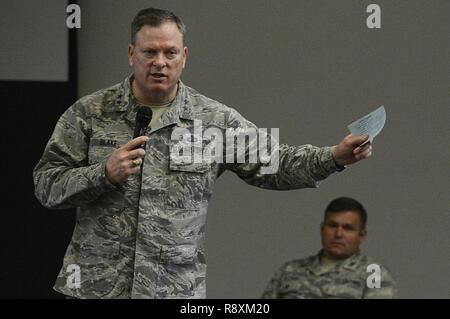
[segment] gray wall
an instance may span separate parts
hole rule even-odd
[[[0,80],[21,81],[68,81],[68,34],[66,26],[66,1],[56,0],[41,0],[37,1],[24,0],[0,1],[0,16]]]
[[[324,208],[332,198],[343,195],[354,197],[365,205],[369,213],[369,236],[362,249],[380,262],[388,266],[398,283],[401,298],[449,298],[450,274],[449,232],[450,227],[449,172],[449,59],[450,1],[260,1],[255,0],[237,1],[133,1],[79,0],[82,11],[82,27],[79,33],[79,94],[83,95],[121,81],[130,72],[126,58],[130,21],[140,8],[155,6],[172,10],[183,18],[188,27],[189,58],[183,81],[206,95],[235,108],[261,128],[279,127],[281,142],[293,144],[333,145],[347,134],[346,125],[383,104],[387,111],[387,123],[381,135],[375,140],[373,157],[327,179],[320,188],[286,192],[268,191],[250,187],[229,172],[219,180],[209,210],[207,229],[208,298],[251,298],[259,296],[275,270],[285,261],[316,253],[320,247],[319,226]],[[375,2],[382,7],[382,29],[372,31],[366,27],[366,6]]]

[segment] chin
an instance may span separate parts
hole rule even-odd
[[[159,85],[151,85],[146,87],[147,91],[151,93],[152,96],[164,96],[168,94],[168,90],[166,87]]]
[[[169,92],[174,86],[174,85],[166,83],[159,83],[151,82],[146,86],[148,90],[153,91],[158,91],[162,93],[165,92]]]
[[[159,90],[164,91],[162,90],[167,90],[168,86],[168,85],[164,83],[159,83],[151,82],[146,85],[146,87],[147,89],[152,90]]]

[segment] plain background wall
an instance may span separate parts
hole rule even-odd
[[[380,136],[375,139],[373,157],[330,177],[317,189],[282,192],[262,190],[247,185],[231,173],[226,174],[218,181],[208,215],[206,241],[208,266],[207,291],[208,298],[254,298],[261,294],[274,271],[286,261],[316,253],[320,247],[319,226],[325,206],[334,198],[343,195],[354,197],[364,204],[369,214],[369,236],[362,250],[389,267],[398,284],[400,298],[449,298],[450,259],[449,242],[450,217],[449,88],[450,63],[449,59],[450,1],[268,1],[255,0],[235,1],[91,1],[81,0],[82,27],[79,33],[79,96],[119,82],[130,73],[126,55],[131,20],[139,9],[152,6],[173,10],[188,26],[187,42],[190,52],[183,81],[204,94],[235,108],[261,128],[279,127],[281,142],[291,144],[333,145],[347,134],[346,125],[383,104],[387,109],[387,123]],[[368,29],[366,8],[371,2],[381,5],[382,29]]]
[[[65,27],[66,15],[66,1],[56,0],[42,0],[36,1],[22,0],[14,1],[0,1],[0,8],[1,15],[0,22],[0,80],[23,81],[68,81],[68,52],[67,48],[68,38],[68,33]]]
[[[1,202],[0,244],[0,298],[57,298],[62,296],[53,291],[52,287],[61,265],[64,253],[71,236],[74,224],[74,210],[50,211],[42,207],[34,195],[34,185],[32,179],[32,170],[39,159],[59,117],[64,110],[77,99],[76,74],[76,33],[66,28],[66,9],[67,1],[55,0],[20,0],[18,1],[1,1],[0,6],[0,85],[2,133],[1,179],[2,183]]]
[[[260,296],[273,272],[286,261],[316,253],[320,247],[319,226],[325,206],[335,197],[346,195],[360,200],[369,212],[369,236],[362,250],[389,267],[398,284],[400,298],[449,298],[450,275],[449,231],[450,227],[449,172],[449,80],[450,68],[448,40],[450,1],[426,1],[267,1],[212,1],[200,0],[180,1],[80,0],[82,23],[78,33],[79,97],[119,82],[130,73],[126,55],[131,20],[139,9],[150,6],[170,9],[183,18],[188,26],[187,43],[191,52],[182,81],[206,95],[237,109],[248,119],[263,128],[279,127],[281,142],[297,145],[308,143],[320,146],[334,144],[347,134],[346,125],[383,104],[387,111],[387,124],[374,144],[374,153],[371,158],[330,177],[317,189],[282,192],[262,190],[247,185],[232,174],[226,174],[219,180],[209,209],[206,240],[208,267],[207,290],[209,298],[254,298]],[[58,270],[52,258],[60,263],[63,254],[61,232],[71,225],[71,217],[60,212],[38,211],[27,201],[35,200],[31,190],[19,188],[28,181],[31,185],[31,171],[45,145],[37,145],[36,133],[48,137],[58,116],[70,105],[61,97],[60,107],[49,117],[52,106],[42,97],[36,96],[35,101],[25,103],[35,118],[28,118],[26,141],[14,138],[6,149],[25,145],[34,149],[34,155],[24,152],[19,157],[31,161],[26,168],[27,179],[17,181],[14,158],[9,157],[5,166],[13,178],[5,194],[8,200],[2,227],[2,279],[9,279],[16,289],[14,296],[29,295],[36,285],[52,285]],[[57,61],[63,61],[66,53],[45,41],[49,37],[44,28],[34,28],[34,36],[49,55],[59,51],[61,59],[42,64],[40,74],[52,75]],[[374,31],[366,27],[366,7],[371,3],[380,4],[382,11],[382,28]],[[17,62],[33,55],[33,51],[24,57],[20,51],[7,66],[13,71],[19,68]],[[43,20],[43,16],[36,13],[23,17],[18,15],[16,20]],[[18,128],[15,119],[6,118],[10,131]],[[63,7],[52,14],[62,16],[63,29],[66,13]],[[2,46],[2,59],[13,53]],[[54,273],[50,282],[43,282],[44,274]],[[2,286],[2,295],[11,296],[8,286]],[[19,90],[15,93],[32,99],[33,95]],[[29,10],[31,2],[21,1]],[[50,2],[40,1],[42,8]],[[30,224],[29,216],[37,219]],[[18,106],[11,102],[10,109]]]

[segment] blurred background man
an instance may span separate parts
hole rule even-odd
[[[283,299],[296,298],[394,298],[396,294],[393,280],[386,268],[375,262],[370,258],[360,253],[360,246],[367,235],[366,225],[367,221],[367,214],[362,204],[351,198],[341,197],[332,201],[325,210],[324,218],[320,228],[322,248],[317,255],[306,258],[288,262],[277,272],[269,283],[262,298],[278,298]]]

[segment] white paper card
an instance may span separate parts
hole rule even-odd
[[[375,137],[381,132],[385,124],[386,118],[386,112],[384,106],[381,106],[374,111],[359,119],[348,125],[348,129],[349,129],[353,136],[368,135],[369,139],[365,143],[361,144],[361,146],[369,142],[372,142]]]

